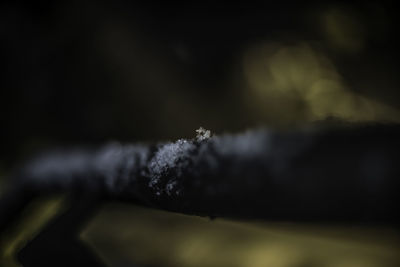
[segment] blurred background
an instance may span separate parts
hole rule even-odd
[[[239,2],[229,4],[206,3],[166,4],[135,3],[135,1],[112,1],[106,4],[98,1],[7,1],[0,4],[1,76],[0,109],[2,139],[0,138],[0,176],[5,177],[21,160],[48,147],[93,146],[116,140],[121,142],[154,142],[195,136],[194,130],[202,126],[214,133],[237,132],[259,126],[293,128],[310,122],[342,120],[347,122],[400,122],[399,63],[397,29],[398,12],[391,1],[321,2],[272,1],[262,3]],[[351,226],[258,225],[218,220],[214,221],[114,204],[105,208],[93,220],[82,236],[109,266],[398,266],[399,234],[392,229],[361,229]],[[24,229],[44,222],[32,219],[22,223]],[[119,230],[110,231],[110,224],[118,225]],[[46,215],[46,206],[35,210]]]

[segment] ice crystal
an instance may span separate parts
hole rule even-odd
[[[197,135],[196,136],[197,141],[203,141],[209,139],[211,136],[211,131],[209,130],[204,129],[206,128],[201,127],[200,128],[196,130]]]

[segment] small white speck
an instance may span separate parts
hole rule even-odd
[[[207,130],[202,127],[200,127],[200,128],[196,130],[197,135],[196,136],[197,141],[203,141],[209,139],[211,136],[211,131],[209,130]]]

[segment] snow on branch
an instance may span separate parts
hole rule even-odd
[[[199,128],[195,139],[182,139],[172,142],[149,145],[144,144],[132,145],[111,144],[96,151],[86,151],[60,152],[38,157],[23,169],[19,183],[28,188],[40,192],[73,190],[79,188],[92,192],[97,191],[112,198],[128,199],[153,207],[196,215],[293,220],[345,220],[368,221],[395,221],[399,187],[400,159],[397,155],[400,150],[400,128],[396,125],[376,125],[326,130],[315,128],[306,128],[289,132],[264,129],[253,130],[234,135],[228,134],[211,136],[211,131]]]

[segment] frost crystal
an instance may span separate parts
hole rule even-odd
[[[200,127],[200,128],[196,130],[197,135],[196,136],[197,141],[203,141],[209,139],[211,136],[211,131],[209,130],[207,130],[202,127]]]
[[[169,195],[175,194],[178,195],[178,182],[175,180],[182,177],[182,171],[188,168],[191,162],[190,155],[196,147],[191,141],[180,139],[173,143],[168,143],[161,146],[149,163],[149,176],[150,180],[148,185],[154,189],[162,191],[160,194],[165,192]],[[169,176],[167,180],[161,178]]]

